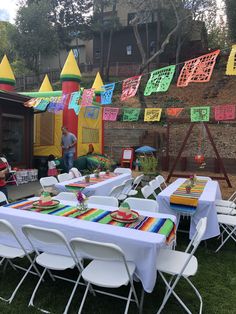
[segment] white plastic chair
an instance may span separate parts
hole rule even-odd
[[[8,299],[1,297],[0,298],[0,299],[9,303],[11,303],[20,287],[25,279],[29,273],[40,276],[40,273],[34,263],[29,254],[31,254],[33,251],[26,250],[17,236],[15,231],[13,227],[8,221],[1,219],[0,220],[0,238],[5,237],[12,239],[13,238],[15,244],[10,246],[3,244],[0,243],[0,255],[1,259],[0,262],[0,266],[2,266],[4,262],[10,264],[14,270],[19,269],[24,271],[25,273],[14,290],[11,295]],[[23,258],[25,257],[29,260],[30,266],[26,269],[18,265],[14,264],[11,260],[14,260],[18,258]],[[31,272],[32,266],[36,272]]]
[[[6,183],[14,183],[18,186],[17,176],[16,175],[16,171],[11,169],[11,167],[8,162],[6,158],[2,157],[1,158],[4,163],[6,163],[8,170],[8,178],[6,179]]]
[[[138,176],[134,179],[132,188],[128,194],[128,196],[134,196],[138,194],[138,193],[137,189],[141,182],[144,176],[144,174],[142,174]]]
[[[130,168],[119,168],[119,167],[115,169],[114,172],[114,173],[118,174],[122,174],[127,173],[132,174],[132,172]]]
[[[158,189],[162,190],[160,184],[159,180],[155,179],[154,179],[150,181],[149,184],[152,188],[154,191]]]
[[[143,193],[144,198],[149,199],[147,198],[151,196],[151,195],[155,197],[156,198],[157,196],[155,192],[151,186],[149,185],[147,185],[141,188],[142,195]]]
[[[44,278],[46,272],[48,272],[52,280],[55,281],[55,278],[61,279],[70,282],[74,283],[74,287],[72,291],[63,313],[66,314],[68,310],[73,297],[77,287],[80,283],[81,274],[81,270],[83,269],[80,259],[76,257],[72,251],[70,246],[67,240],[63,234],[58,230],[54,229],[50,229],[39,227],[32,225],[26,225],[21,228],[26,237],[29,241],[37,256],[36,259],[36,263],[43,267],[44,269],[34,290],[31,296],[28,306],[34,306],[34,301],[35,295],[40,285]],[[79,272],[77,280],[74,280],[56,275],[52,275],[50,270],[63,271],[67,269],[72,269],[76,267]],[[65,254],[56,254],[51,252],[53,247],[59,247],[65,251]],[[41,312],[49,312],[42,309],[38,308]]]
[[[73,179],[73,175],[68,173],[62,173],[64,174],[59,174],[57,177],[59,182],[69,181],[69,180]]]
[[[205,176],[196,176],[197,179],[202,180],[212,181],[213,180],[209,177]]]
[[[71,192],[61,192],[55,196],[54,199],[56,199],[60,201],[68,201],[77,202],[77,198],[75,193]]]
[[[45,188],[53,186],[56,184],[58,184],[58,180],[54,177],[52,176],[48,176],[50,177],[44,177],[40,178],[40,183],[43,189],[44,191],[45,189]]]
[[[122,194],[122,192],[124,188],[124,186],[126,185],[123,184],[113,187],[109,195],[110,197],[114,197],[120,201],[122,201],[126,199],[127,197],[127,195]]]
[[[197,230],[193,238],[184,252],[167,249],[160,249],[157,258],[157,270],[164,282],[166,286],[167,290],[162,303],[157,313],[157,314],[161,313],[171,294],[173,294],[178,301],[189,314],[192,313],[176,293],[174,290],[180,278],[184,278],[189,284],[193,289],[200,301],[200,308],[199,313],[202,313],[202,299],[200,294],[196,288],[193,284],[189,279],[190,276],[194,276],[198,269],[198,263],[197,259],[194,254],[198,247],[205,233],[207,224],[207,218],[205,217],[199,221],[196,228]],[[168,274],[173,276],[172,277],[169,282],[166,279],[163,274],[164,273]]]
[[[118,207],[119,204],[117,198],[109,196],[91,196],[89,197],[88,198],[88,204],[91,203],[91,204],[104,205],[115,207]]]
[[[0,204],[5,202],[6,203],[8,204],[9,203],[7,198],[5,194],[4,193],[0,191]]]
[[[218,207],[227,207],[236,208],[236,191],[227,199],[229,200],[217,200],[216,199],[215,204],[217,207],[218,210]]]
[[[125,180],[122,184],[124,184],[124,188],[122,192],[122,194],[129,195],[127,194],[131,191],[133,183],[133,178]]]
[[[70,169],[69,174],[71,173],[73,176],[73,178],[77,178],[82,176],[82,175],[79,170],[75,167],[74,167]]]
[[[164,177],[160,175],[159,174],[156,178],[156,180],[158,180],[160,185],[160,189],[163,190],[162,186],[163,184],[166,188],[167,186],[167,185]]]
[[[157,201],[153,200],[138,198],[134,198],[130,197],[125,200],[129,205],[131,209],[136,210],[143,210],[153,212],[158,212],[158,205]]]
[[[220,226],[223,230],[220,237],[221,237],[221,243],[219,247],[217,248],[215,252],[218,252],[229,239],[232,239],[235,243],[236,241],[236,216],[226,215],[217,215],[218,221]],[[226,237],[224,237],[224,234],[226,234]]]
[[[92,260],[82,272],[82,276],[87,284],[86,290],[79,308],[78,313],[79,314],[81,313],[86,299],[89,288],[93,284],[100,287],[114,289],[130,283],[130,288],[128,297],[125,297],[99,290],[94,290],[95,292],[127,300],[125,311],[124,313],[128,313],[130,301],[134,301],[139,309],[139,303],[133,283],[133,277],[135,270],[135,263],[126,260],[124,253],[119,246],[111,243],[102,243],[79,238],[74,238],[70,242],[72,249],[76,255],[81,254]],[[133,293],[134,299],[131,298]]]

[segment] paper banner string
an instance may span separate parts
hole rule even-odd
[[[48,113],[49,112],[53,112],[54,113],[56,109],[58,98],[59,97],[51,97],[49,100],[49,104],[47,108]]]
[[[24,103],[24,106],[29,108],[34,107],[37,103],[37,98],[33,98]]]
[[[94,93],[94,89],[92,88],[90,89],[84,89],[83,92],[81,102],[81,106],[88,106],[92,105],[93,101]]]
[[[88,106],[90,107],[86,107],[85,110],[84,117],[87,118],[96,120],[97,119],[99,114],[100,108],[96,106]]]
[[[170,117],[178,117],[180,115],[184,108],[167,108],[166,111],[167,116]]]
[[[123,116],[122,120],[125,121],[137,121],[139,118],[140,113],[141,109],[139,108],[124,108],[123,111]]]
[[[226,75],[236,75],[236,45],[233,45],[228,59],[226,70]]]
[[[66,95],[64,95],[60,97],[58,97],[57,104],[56,103],[55,113],[59,113],[60,111],[64,110],[65,105],[67,100],[69,96],[65,94]]]
[[[192,107],[191,110],[191,122],[208,122],[210,117],[210,107]]]
[[[214,112],[215,120],[217,121],[221,121],[234,120],[235,118],[235,105],[231,104],[227,104],[229,105],[221,105],[214,107]]]
[[[115,87],[115,83],[110,83],[112,84],[109,84],[102,86],[102,89],[105,90],[101,92],[101,104],[104,105],[108,105],[112,103],[112,99],[113,93]]]
[[[73,109],[77,108],[79,100],[81,96],[81,92],[79,91],[77,92],[75,92],[71,94],[68,106],[68,109]]]
[[[49,104],[49,100],[46,98],[42,99],[44,98],[42,98],[38,99],[38,101],[37,106],[36,104],[34,108],[40,111],[46,111],[47,108]]]
[[[145,109],[144,117],[144,121],[147,122],[160,121],[162,110],[161,108],[149,108]]]
[[[179,87],[183,87],[187,86],[191,82],[199,82],[197,83],[207,82],[210,80],[214,67],[216,60],[216,59],[220,52],[220,50],[216,50],[216,51],[185,62],[185,63],[178,78],[177,86]]]
[[[119,112],[119,108],[108,107],[104,107],[106,108],[103,108],[103,120],[106,121],[116,121],[117,119],[118,114]]]
[[[166,92],[169,88],[171,82],[173,78],[175,71],[175,65],[171,65],[171,66],[166,67],[156,70],[152,72],[150,77],[145,88],[144,95],[147,96],[148,96],[155,92]]]
[[[141,75],[139,76],[135,76],[127,79],[123,81],[122,88],[122,94],[120,99],[122,100],[120,101],[125,101],[130,98],[135,96],[137,91],[140,84],[140,81],[142,76]]]

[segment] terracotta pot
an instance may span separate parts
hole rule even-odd
[[[88,183],[90,182],[90,177],[88,176],[89,177],[85,177],[85,182]]]

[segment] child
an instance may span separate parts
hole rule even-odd
[[[57,166],[55,159],[56,159],[54,155],[52,155],[52,154],[48,156],[48,176],[57,176],[58,174],[58,169],[57,171],[56,164]]]
[[[8,196],[8,195],[7,191],[5,178],[6,174],[8,171],[8,165],[5,158],[1,158],[0,156],[0,191],[4,193],[6,196],[7,198]]]

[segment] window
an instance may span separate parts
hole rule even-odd
[[[126,51],[127,55],[132,55],[132,47],[133,46],[129,45],[127,46],[126,47]]]

